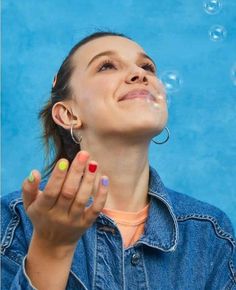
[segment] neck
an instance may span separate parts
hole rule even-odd
[[[98,162],[97,178],[95,184],[96,189],[101,175],[105,175],[109,177],[109,188],[108,197],[104,208],[134,212],[142,209],[148,204],[148,189],[149,173],[148,150],[148,142],[144,143],[131,143],[122,141],[113,139],[113,141],[105,140],[102,142],[92,142],[92,144],[96,144],[96,146],[90,146],[87,144],[81,149],[86,150],[90,153],[90,160],[94,160]]]

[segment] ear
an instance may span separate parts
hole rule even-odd
[[[74,124],[74,126],[73,127],[78,129],[79,128],[82,126],[82,123],[80,119],[77,115],[72,112],[71,108],[67,103],[63,102],[58,102],[53,106],[52,111],[52,117],[55,123],[59,125],[65,129],[70,129],[71,125]]]

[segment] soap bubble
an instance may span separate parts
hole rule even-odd
[[[175,71],[170,70],[163,72],[160,77],[160,78],[166,89],[167,93],[172,92],[177,92],[180,88],[182,84],[182,81],[180,76],[178,72],[176,71]]]
[[[223,26],[219,25],[216,25],[212,26],[209,30],[209,36],[212,41],[221,41],[225,39],[227,34],[227,32],[225,28]]]
[[[203,6],[206,13],[213,15],[219,13],[220,9],[221,11],[222,5],[221,1],[217,0],[206,0],[203,2]]]
[[[236,86],[236,62],[232,67],[230,72],[230,76],[234,85]]]

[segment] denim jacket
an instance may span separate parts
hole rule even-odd
[[[235,254],[236,242],[231,222],[225,213],[213,206],[172,190],[165,187],[157,172],[150,165],[149,186],[148,193],[150,197],[150,208],[143,235],[134,245],[124,249],[121,235],[114,221],[101,213],[96,220],[91,228],[87,230],[78,242],[72,264],[66,289],[74,290],[78,289],[127,290],[142,290],[146,289],[155,290],[207,290],[236,289],[236,258]],[[2,260],[2,289],[35,289],[27,276],[24,266],[26,256],[32,233],[32,225],[24,210],[20,190],[2,198],[2,244],[1,248]],[[42,182],[41,189],[46,185]]]

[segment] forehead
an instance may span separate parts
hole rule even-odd
[[[87,65],[91,59],[92,58],[96,55],[103,52],[104,51],[111,50],[116,52],[122,56],[129,58],[140,52],[144,52],[143,48],[140,46],[135,42],[126,38],[118,36],[104,36],[106,37],[102,37],[95,39],[94,39],[83,45],[76,51],[73,57],[73,59],[76,63],[77,64],[81,66]]]

